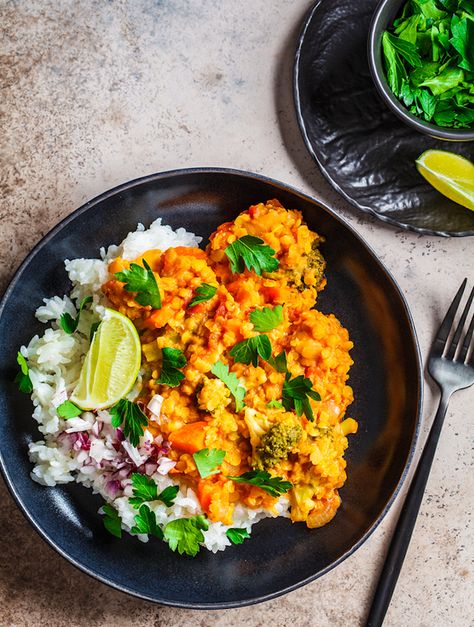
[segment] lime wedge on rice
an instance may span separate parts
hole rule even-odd
[[[113,405],[130,391],[138,375],[141,362],[141,348],[139,335],[134,325],[127,317],[112,309],[106,309],[105,314],[94,336],[82,366],[78,383],[69,399],[83,410],[102,409]]]
[[[427,150],[415,161],[419,172],[436,190],[455,202],[469,209],[474,210],[474,163],[459,155],[451,152],[440,150]]]

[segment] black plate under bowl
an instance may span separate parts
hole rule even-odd
[[[415,333],[407,306],[396,283],[361,237],[325,206],[287,186],[259,176],[233,170],[199,169],[156,174],[119,186],[83,206],[60,223],[36,247],[19,268],[0,305],[0,460],[6,482],[24,514],[44,539],[73,564],[89,574],[118,589],[163,604],[196,608],[224,608],[262,601],[291,590],[323,574],[353,552],[364,541],[380,521],[399,488],[412,455],[418,427],[421,398],[422,377]],[[310,530],[303,524],[291,524],[287,519],[265,520],[254,527],[251,539],[215,555],[204,550],[194,559],[177,555],[159,540],[143,544],[129,535],[118,541],[104,530],[98,510],[102,500],[76,483],[50,488],[40,486],[29,478],[28,442],[41,439],[31,415],[32,407],[28,397],[19,393],[13,381],[16,370],[15,357],[19,346],[36,333],[42,333],[43,326],[34,319],[34,311],[44,297],[65,293],[70,289],[63,263],[64,258],[96,257],[100,247],[119,242],[141,222],[147,225],[158,216],[174,228],[182,226],[206,238],[221,223],[232,219],[251,204],[277,197],[285,207],[301,209],[309,226],[327,237],[323,250],[328,263],[326,288],[320,297],[319,306],[324,312],[334,312],[349,331],[355,344],[350,381],[356,398],[349,411],[360,423],[359,433],[351,438],[347,453],[348,481],[341,491],[343,504],[334,520],[322,529]]]
[[[474,212],[458,205],[443,196],[426,183],[415,167],[415,160],[426,150],[434,148],[448,150],[474,160],[474,142],[450,142],[437,140],[413,130],[392,113],[377,93],[368,65],[367,44],[369,28],[378,0],[320,0],[314,6],[305,20],[297,49],[294,71],[294,94],[298,120],[307,148],[332,186],[357,208],[370,213],[389,223],[425,234],[448,236],[474,235]]]

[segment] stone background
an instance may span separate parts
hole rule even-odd
[[[131,1],[1,0],[2,53],[0,75],[3,84],[2,125],[0,288],[4,288],[18,264],[36,242],[62,218],[89,199],[122,182],[157,171],[190,166],[220,166],[247,169],[280,179],[328,202],[364,236],[397,279],[412,309],[423,355],[427,354],[434,329],[463,276],[473,277],[472,238],[432,238],[394,229],[351,208],[328,186],[306,152],[295,120],[291,84],[291,70],[297,33],[311,2],[304,0],[137,0]],[[255,607],[216,612],[175,610],[136,600],[98,583],[73,568],[43,542],[23,518],[0,479],[0,625],[90,626],[214,626],[239,625],[362,626],[401,497],[380,527],[359,551],[323,578],[287,596]],[[454,396],[412,543],[385,623],[388,627],[473,626],[474,538],[473,420],[474,388]],[[436,408],[437,393],[431,381],[426,382],[424,432]]]

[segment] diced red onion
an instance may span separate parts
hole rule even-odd
[[[161,457],[158,463],[157,473],[164,475],[167,475],[170,470],[175,467],[176,463],[176,462],[166,457]]]
[[[141,457],[136,447],[133,446],[126,440],[122,442],[122,446],[127,453],[134,464],[138,467],[143,464],[144,461],[146,461],[146,457]]]
[[[150,400],[147,405],[147,408],[152,415],[152,419],[160,425],[160,419],[162,404],[164,399],[161,395],[155,394]]]

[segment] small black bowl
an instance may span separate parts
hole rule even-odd
[[[389,87],[385,74],[382,57],[382,35],[393,22],[407,0],[381,0],[376,10],[369,30],[368,47],[368,53],[369,65],[372,76],[379,93],[390,109],[403,121],[414,129],[438,139],[449,141],[474,141],[474,129],[446,129],[422,120],[410,113],[396,97]]]

